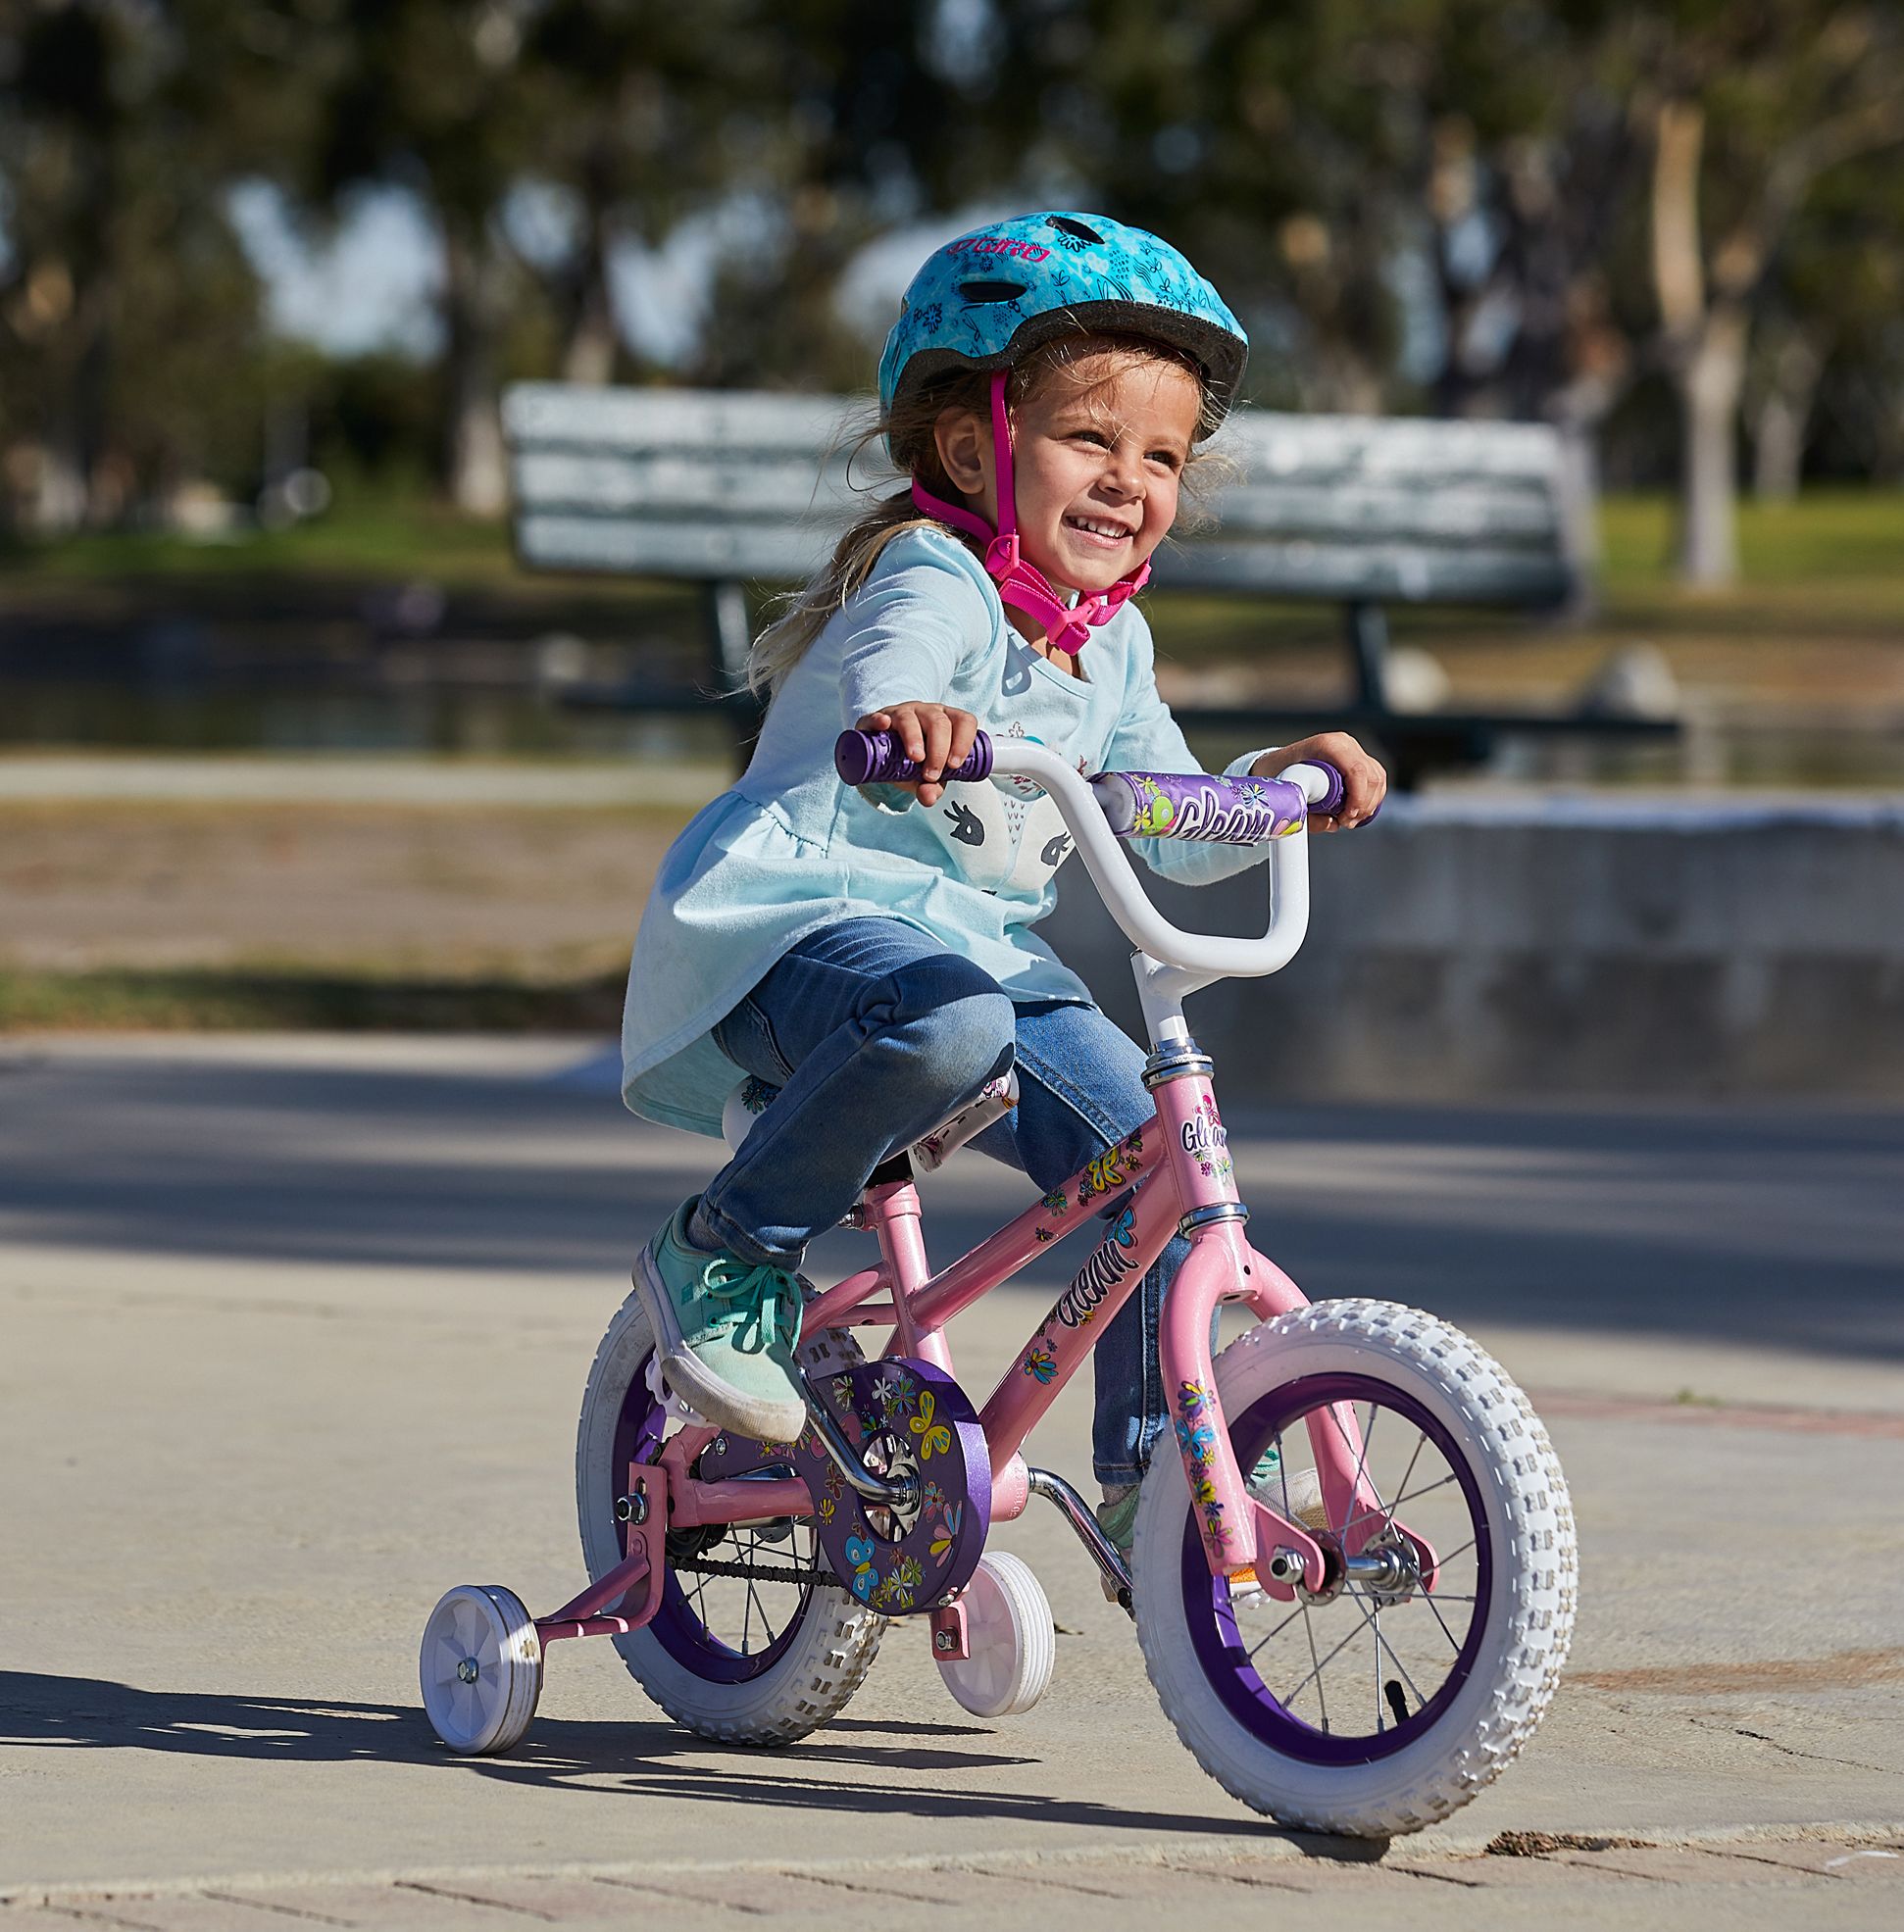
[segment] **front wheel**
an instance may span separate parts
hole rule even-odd
[[[1218,1387],[1239,1467],[1258,1476],[1263,1502],[1288,1514],[1278,1491],[1307,1473],[1311,1419],[1328,1428],[1351,1408],[1361,1436],[1361,1470],[1383,1511],[1376,1542],[1406,1543],[1392,1521],[1433,1547],[1439,1564],[1431,1587],[1388,1591],[1351,1579],[1290,1603],[1233,1589],[1209,1573],[1180,1459],[1160,1447],[1140,1496],[1132,1560],[1136,1627],[1150,1678],[1185,1745],[1230,1794],[1287,1825],[1357,1836],[1395,1836],[1447,1816],[1494,1779],[1530,1736],[1551,1699],[1571,1637],[1578,1576],[1574,1525],[1565,1480],[1544,1429],[1520,1390],[1487,1355],[1444,1321],[1394,1303],[1332,1301],[1289,1313],[1243,1335],[1217,1360]],[[1345,1525],[1332,1522],[1318,1541],[1339,1541]]]

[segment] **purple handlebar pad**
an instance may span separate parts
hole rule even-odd
[[[843,782],[855,786],[876,783],[913,782],[921,777],[921,767],[907,757],[891,733],[846,730],[835,742],[835,767]],[[943,782],[973,782],[989,777],[994,760],[990,736],[980,730],[964,764],[941,774]]]
[[[1282,780],[1170,772],[1106,772],[1089,780],[1114,831],[1122,838],[1160,836],[1237,844],[1254,844],[1302,830],[1310,809],[1298,785]]]

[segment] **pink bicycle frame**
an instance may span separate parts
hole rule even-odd
[[[921,1235],[919,1194],[909,1181],[870,1187],[860,1216],[879,1240],[881,1263],[848,1277],[808,1307],[805,1330],[889,1325],[886,1353],[922,1358],[951,1369],[946,1324],[1055,1243],[1092,1222],[1108,1229],[979,1410],[995,1478],[994,1516],[1016,1515],[1026,1505],[1021,1448],[1175,1233],[1187,1232],[1191,1247],[1165,1299],[1160,1354],[1173,1419],[1212,1573],[1232,1574],[1253,1567],[1263,1542],[1297,1551],[1311,1587],[1323,1586],[1322,1555],[1309,1533],[1254,1502],[1229,1448],[1211,1354],[1212,1317],[1223,1302],[1242,1299],[1264,1320],[1307,1303],[1290,1277],[1249,1245],[1206,1061],[1194,1056],[1181,1071],[1156,1085],[1158,1115],[965,1256],[933,1274]],[[690,1430],[673,1439],[663,1459],[672,1473],[673,1519],[679,1525],[811,1513],[801,1481],[698,1483],[686,1473],[707,1433]],[[1309,1418],[1310,1441],[1331,1520],[1380,1523],[1380,1507],[1360,1477],[1361,1437],[1353,1413],[1339,1407]]]

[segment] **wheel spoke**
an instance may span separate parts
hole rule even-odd
[[[1362,1434],[1362,1443],[1350,1490],[1349,1505],[1352,1510],[1360,1491],[1367,1463],[1369,1442],[1373,1433],[1378,1408],[1372,1398],[1370,1405],[1370,1419],[1368,1427]],[[1360,1511],[1347,1518],[1334,1534],[1345,1539],[1351,1526],[1371,1514],[1379,1513],[1382,1508],[1379,1494],[1371,1481],[1370,1490],[1376,1497],[1377,1511]],[[1335,1405],[1330,1405],[1328,1412],[1345,1449],[1351,1447],[1350,1438]],[[1353,1403],[1349,1407],[1350,1422],[1355,1421]]]
[[[1381,1680],[1381,1640],[1378,1625],[1378,1609],[1374,1619],[1368,1619],[1367,1612],[1363,1612],[1366,1620],[1371,1620],[1375,1635],[1375,1642],[1373,1655],[1376,1715],[1377,1719],[1376,1728],[1378,1736],[1385,1729]],[[1357,1603],[1356,1608],[1360,1610],[1361,1607]]]
[[[1361,1634],[1359,1627],[1350,1631],[1328,1654],[1318,1662],[1310,1675],[1302,1680],[1287,1697],[1278,1700],[1287,1710],[1293,1700],[1310,1682],[1319,1677],[1323,1668]]]
[[[1316,1648],[1312,1620],[1307,1603],[1302,1603],[1302,1608],[1305,1627],[1315,1670],[1318,1700],[1325,1732],[1329,1730],[1326,1697],[1326,1688],[1322,1680],[1321,1664],[1316,1662]]]
[[[1376,1644],[1378,1729],[1381,1728],[1380,1720],[1381,1699],[1379,1678],[1380,1670],[1380,1653],[1385,1651],[1421,1706],[1427,1703],[1393,1647],[1382,1634],[1379,1623],[1380,1609],[1378,1603],[1372,1614],[1355,1597],[1349,1599],[1373,1632]]]
[[[1345,1522],[1338,1534],[1346,1537],[1350,1528],[1372,1516],[1382,1515],[1384,1523],[1392,1522],[1394,1513],[1405,1503],[1417,1500],[1458,1480],[1454,1473],[1450,1473],[1410,1493],[1397,1496],[1393,1502],[1374,1510],[1363,1510]]]
[[[1434,1599],[1433,1593],[1424,1591],[1421,1599],[1426,1602],[1451,1648],[1458,1658],[1461,1648],[1454,1638],[1439,1610]]]
[[[1287,1615],[1253,1648],[1247,1654],[1248,1660],[1253,1663],[1258,1653],[1285,1628],[1298,1617],[1306,1613],[1307,1606],[1298,1602],[1296,1609]]]
[[[1399,1507],[1422,1452],[1427,1445],[1428,1439],[1425,1433],[1418,1430],[1417,1443],[1401,1478],[1396,1485],[1397,1500],[1389,1505],[1385,1513],[1382,1527],[1384,1531],[1393,1526],[1394,1512]]]

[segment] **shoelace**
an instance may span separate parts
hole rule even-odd
[[[802,1312],[799,1288],[787,1270],[764,1264],[750,1265],[734,1258],[719,1257],[709,1262],[702,1271],[701,1286],[709,1298],[731,1305],[740,1318],[733,1337],[737,1347],[763,1353],[778,1341],[790,1350],[798,1345]]]

